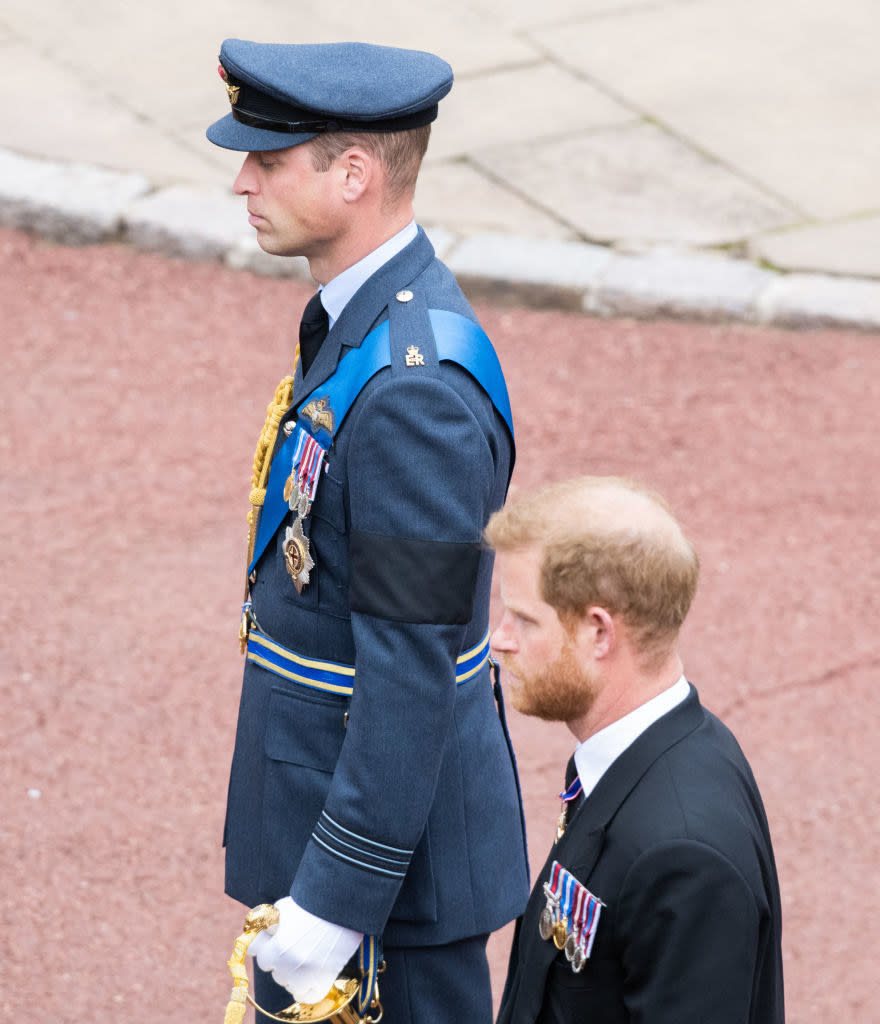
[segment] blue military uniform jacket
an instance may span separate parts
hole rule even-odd
[[[391,365],[371,377],[336,430],[305,528],[316,564],[300,594],[285,569],[282,528],[275,533],[258,562],[250,596],[260,631],[309,662],[327,661],[354,667],[351,697],[306,688],[247,660],[230,782],[225,836],[228,894],[250,906],[288,894],[314,914],[368,934],[383,934],[388,945],[438,944],[496,929],[521,912],[529,892],[519,787],[503,717],[496,705],[488,663],[478,654],[479,671],[461,682],[460,657],[482,647],[487,636],[492,555],[480,541],[488,516],[503,503],[513,462],[512,439],[506,423],[474,376],[452,361],[438,363],[427,311],[436,308],[475,318],[453,278],[420,230],[416,239],[365,283],[340,314],[303,381],[298,370],[289,420],[308,395],[321,395],[321,387],[377,324],[389,320]],[[413,345],[421,359],[404,358]]]
[[[575,812],[562,838],[554,845],[517,928],[497,1024],[572,1024],[576,1022],[685,1024],[784,1024],[779,886],[767,822],[757,786],[739,744],[722,723],[702,707],[693,686],[688,698],[645,731],[611,766]],[[543,889],[555,860],[602,903],[589,958],[579,973],[554,943],[541,937],[538,920],[547,900]]]

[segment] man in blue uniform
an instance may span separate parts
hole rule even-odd
[[[498,1024],[632,1024],[784,1024],[780,896],[770,836],[758,788],[736,739],[699,701],[696,690],[684,678],[676,640],[697,586],[698,557],[659,498],[623,480],[587,477],[562,483],[513,501],[491,519],[486,535],[496,548],[504,615],[492,643],[514,683],[513,704],[524,713],[566,723],[579,742],[569,765],[556,840],[517,928]]]
[[[492,555],[480,541],[487,519],[504,501],[514,456],[510,408],[496,355],[456,283],[413,220],[413,190],[439,100],[452,88],[451,68],[432,54],[361,44],[275,45],[230,39],[221,48],[220,69],[231,111],[207,130],[212,143],[248,153],[235,184],[263,249],[279,256],[305,255],[320,289],[302,317],[297,370],[280,385],[258,448],[242,644],[247,654],[229,791],[225,834],[228,894],[248,905],[275,901],[281,915],[277,930],[256,940],[256,1001],[268,1011],[321,998],[349,958],[359,950],[366,973],[360,1004],[366,1007],[378,942],[388,965],[380,980],[387,1024],[488,1021],[492,1009],[485,949],[487,935],[521,912],[529,891],[518,783],[488,653],[488,616]]]

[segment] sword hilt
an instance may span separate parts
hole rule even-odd
[[[248,977],[245,961],[250,944],[262,930],[272,927],[279,923],[280,913],[272,904],[262,904],[249,911],[245,918],[244,931],[236,938],[232,954],[227,963],[233,978],[233,988],[226,1010],[224,1024],[242,1024],[249,1003],[269,1019],[282,1022],[316,1022],[327,1021],[336,1024],[377,1024],[381,1018],[381,1008],[377,991],[371,1005],[372,1015],[363,1016],[357,1012],[355,1001],[360,984],[359,978],[341,975],[324,998],[315,1004],[295,1003],[275,1015],[258,1006],[248,992]]]

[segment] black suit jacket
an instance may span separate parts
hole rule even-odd
[[[579,805],[564,836],[554,845],[516,930],[498,1024],[551,1024],[638,1022],[662,1024],[774,1024],[784,1021],[779,888],[769,832],[760,795],[746,759],[731,732],[701,705],[693,686],[687,699],[649,728],[611,766],[588,798]],[[564,954],[539,936],[538,921],[545,899],[542,888],[556,859],[604,903],[591,954],[581,974],[574,973]]]

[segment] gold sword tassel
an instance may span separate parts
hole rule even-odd
[[[294,374],[283,378],[277,387],[273,399],[267,407],[265,422],[257,443],[253,461],[250,496],[250,508],[247,515],[248,531],[248,541],[246,566],[250,565],[253,555],[260,515],[265,500],[272,453],[274,448],[281,419],[292,403],[294,377],[300,356],[300,347],[297,343],[294,359]],[[239,636],[241,654],[246,653],[249,628],[247,616],[243,613],[241,618]],[[249,599],[249,581],[245,580],[244,603]]]
[[[276,907],[270,904],[263,904],[253,909],[246,915],[243,933],[236,938],[232,955],[227,963],[233,978],[233,988],[225,1013],[224,1024],[242,1024],[246,1012],[248,1000],[248,976],[245,964],[245,959],[249,946],[259,932],[278,923],[280,915]]]

